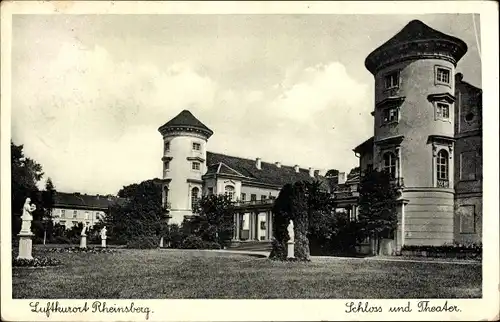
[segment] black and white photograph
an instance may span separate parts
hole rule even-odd
[[[2,48],[1,171],[2,321],[61,321],[374,320],[496,320],[499,314],[498,265],[498,9],[494,2],[480,1],[415,3],[401,1],[373,3],[345,2],[345,7],[329,2],[142,2],[29,1],[2,3]]]

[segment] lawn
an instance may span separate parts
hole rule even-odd
[[[465,265],[429,263],[394,262],[354,259],[339,259],[317,260],[308,263],[280,262],[245,255],[199,251],[165,250],[135,250],[121,249],[114,253],[89,254],[81,253],[48,253],[44,250],[36,247],[33,255],[45,255],[62,260],[63,266],[33,269],[25,268],[13,268],[13,298],[33,298],[56,299],[64,298],[85,299],[118,299],[122,298],[155,299],[178,298],[260,299],[281,298],[330,298],[334,299],[357,298],[461,298],[481,297],[481,265]]]

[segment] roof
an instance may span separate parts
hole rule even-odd
[[[245,180],[253,182],[257,184],[265,184],[281,188],[286,184],[301,181],[309,181],[313,179],[309,174],[309,169],[299,168],[299,172],[295,172],[294,166],[283,166],[279,167],[273,163],[261,162],[261,169],[256,169],[256,160],[241,158],[213,152],[207,152],[207,171],[206,175],[211,174],[223,174],[241,177],[241,180]],[[324,177],[318,175],[314,177],[322,182]]]
[[[124,199],[113,196],[91,195],[75,193],[70,193],[56,192],[54,198],[54,207],[65,208],[74,208],[100,210],[107,210],[109,206],[115,203],[121,203]]]
[[[374,137],[371,137],[359,145],[355,148],[352,150],[356,153],[362,153],[367,151],[372,152],[374,141]]]
[[[173,130],[179,128],[188,128],[200,131],[204,133],[209,138],[214,132],[211,130],[194,116],[191,112],[187,110],[183,110],[183,111],[169,121],[163,125],[158,129],[162,134],[170,129]]]
[[[430,27],[418,20],[412,20],[398,33],[376,49],[365,59],[365,66],[370,72],[375,73],[378,68],[381,61],[389,59],[391,57],[385,57],[388,51],[395,50],[390,56],[399,53],[410,54],[412,48],[411,45],[422,46],[414,53],[417,55],[425,55],[425,52],[440,51],[438,52],[448,51],[448,53],[453,59],[455,64],[464,56],[467,51],[467,46],[465,42],[458,38],[445,34]],[[432,45],[439,43],[438,47]]]

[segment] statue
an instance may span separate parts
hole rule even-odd
[[[288,241],[293,242],[294,242],[294,225],[292,220],[290,220],[289,223],[288,228],[287,226],[288,233],[290,240]]]
[[[28,196],[23,206],[23,212],[21,217],[22,221],[21,232],[24,233],[31,233],[31,223],[33,219],[32,212],[36,210],[36,206],[34,204],[30,204],[31,200]]]
[[[86,236],[87,225],[84,223],[83,226],[81,233],[81,236]]]
[[[105,226],[101,229],[100,234],[101,239],[105,240],[107,237],[106,233],[107,231],[106,226]]]
[[[100,232],[101,242],[101,247],[105,248],[106,246],[106,240],[107,236],[106,234],[107,230],[105,225],[101,230]]]

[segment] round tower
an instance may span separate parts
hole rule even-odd
[[[170,211],[170,218],[169,223],[174,223],[178,224],[182,223],[184,217],[192,215],[193,205],[201,197],[202,191],[202,176],[206,171],[206,144],[213,132],[196,118],[188,110],[184,110],[171,120],[159,128],[159,132],[163,135],[163,151],[162,200],[163,206]]]
[[[403,245],[439,245],[453,241],[453,214],[454,210],[453,167],[453,156],[455,120],[454,111],[454,78],[456,63],[466,54],[467,46],[462,40],[442,33],[431,28],[417,20],[413,20],[397,34],[370,54],[365,61],[366,67],[375,77],[374,142],[373,159],[375,168],[388,171],[403,188],[402,202],[398,217],[397,248]]]

